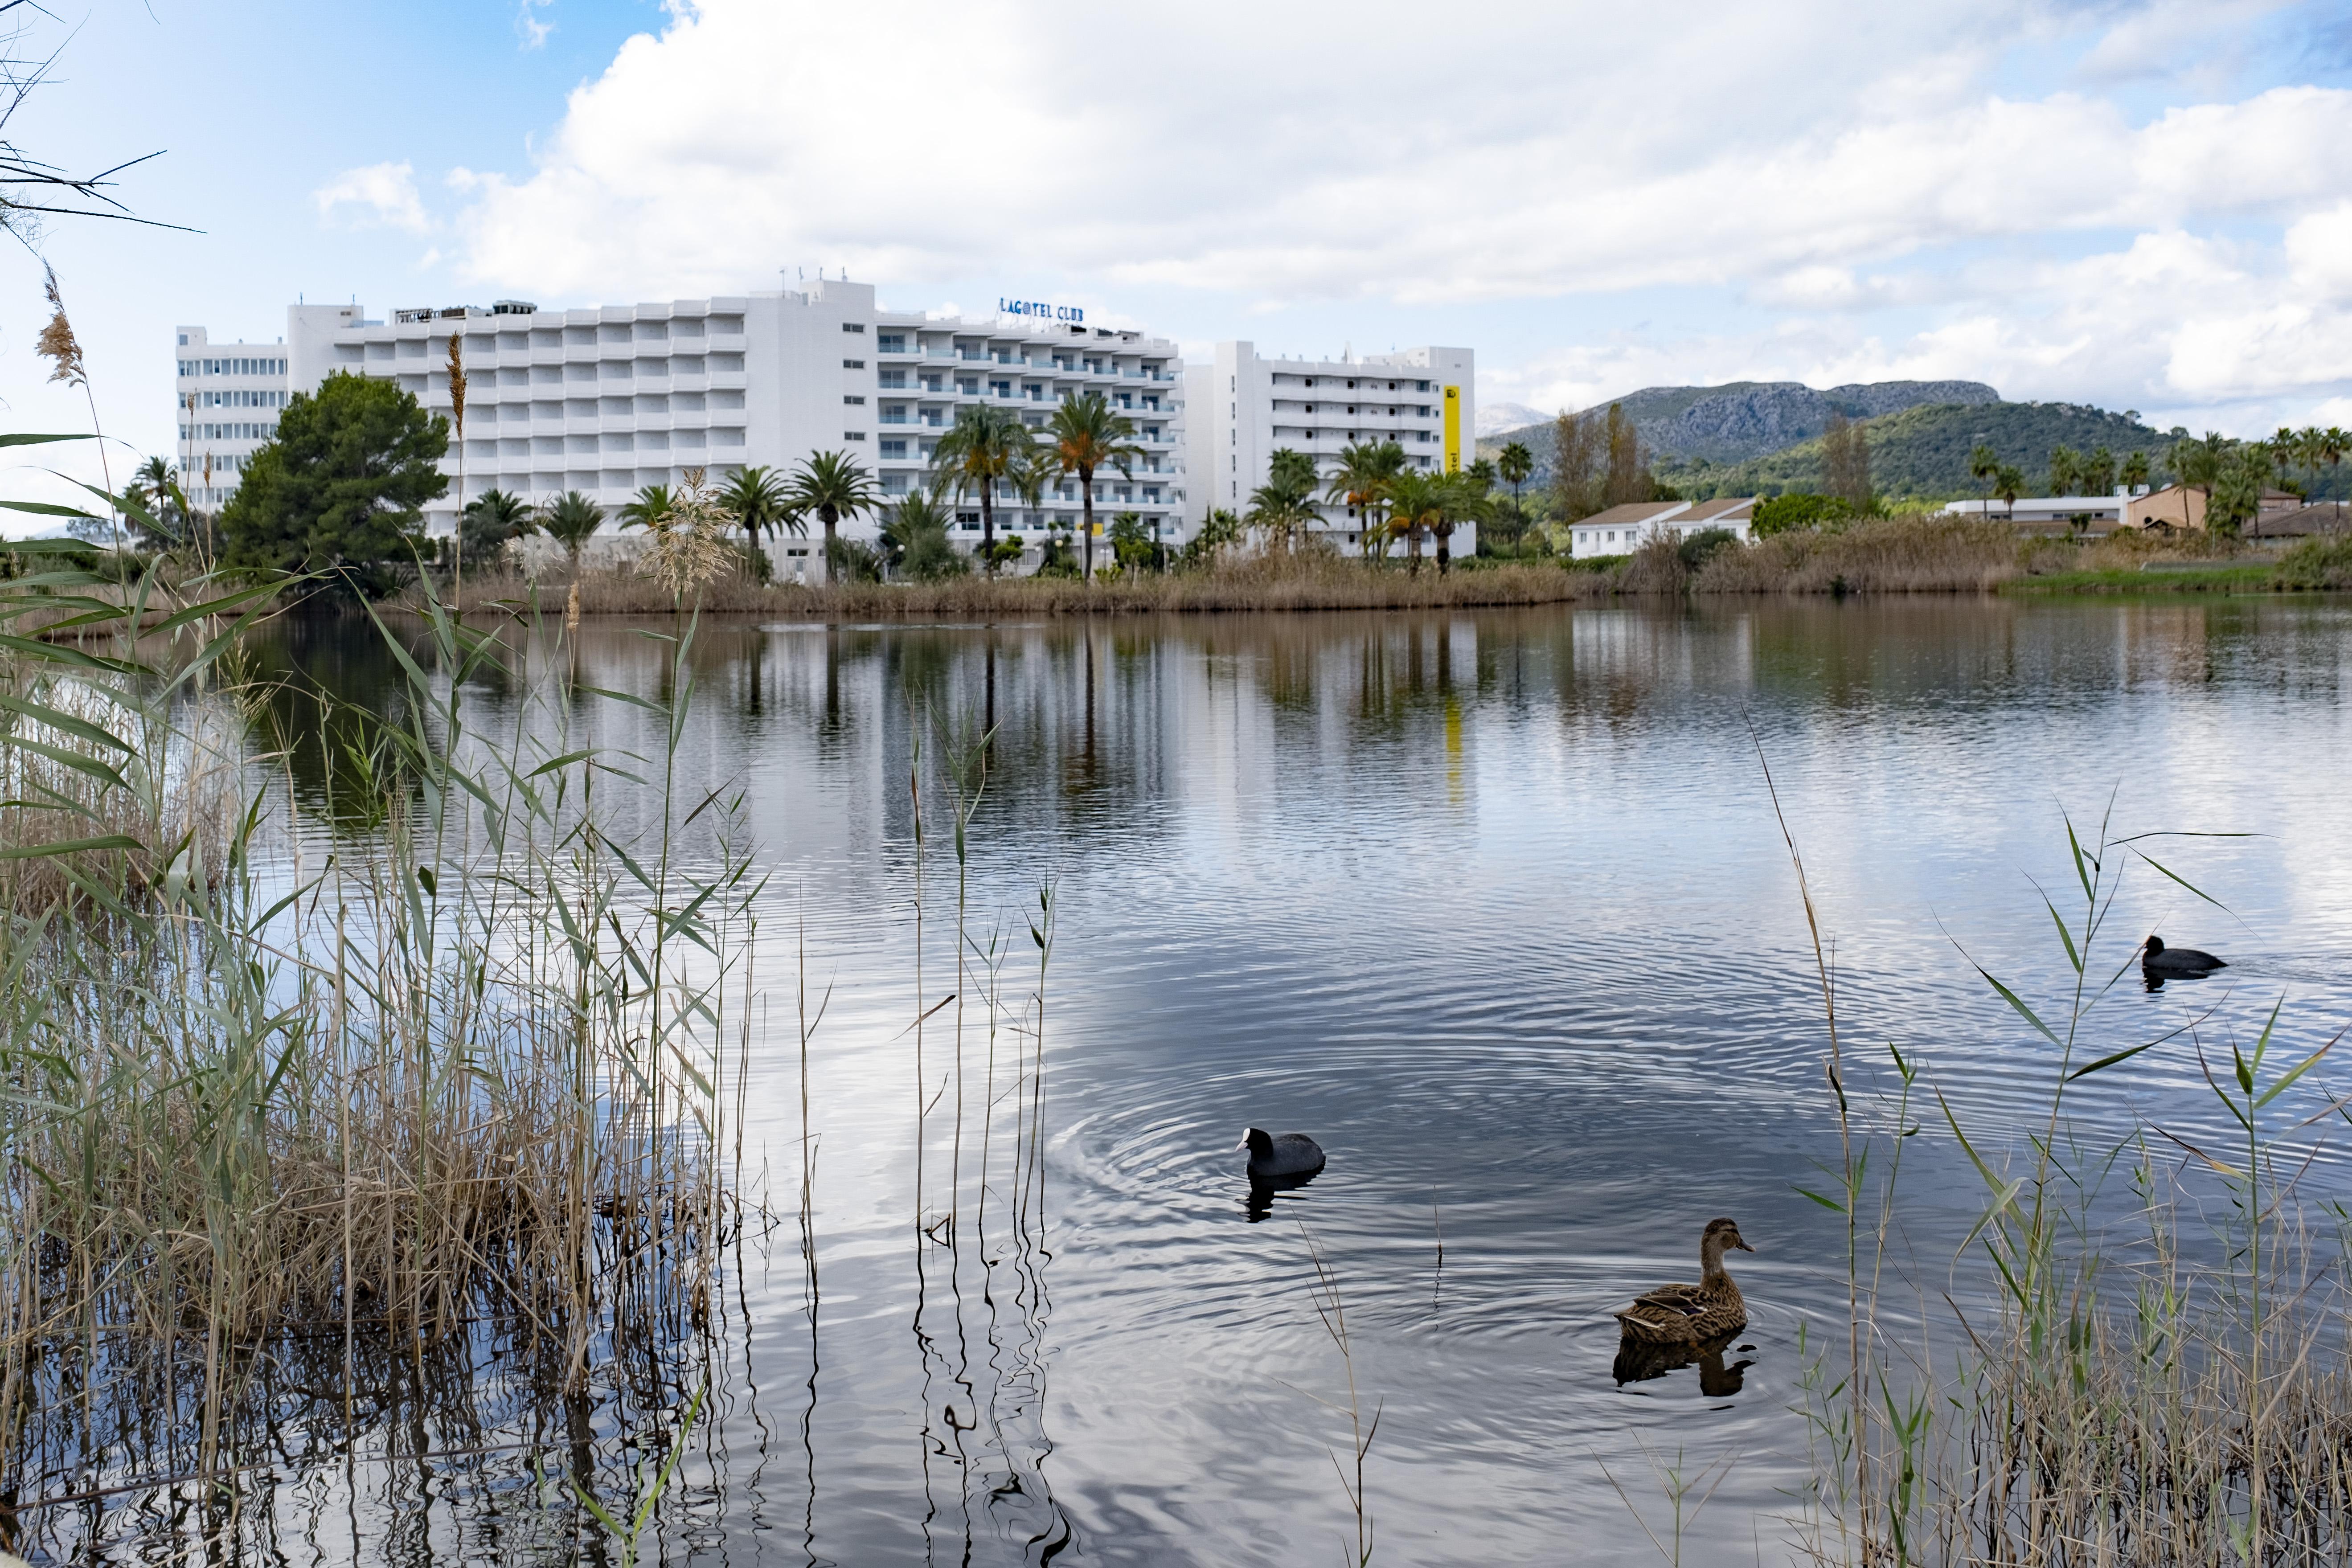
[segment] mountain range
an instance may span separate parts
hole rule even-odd
[[[1999,404],[2000,395],[1989,384],[1966,381],[1895,381],[1838,385],[1823,391],[1793,382],[1738,382],[1711,386],[1649,387],[1612,400],[1632,419],[1645,447],[1662,466],[1691,463],[1734,464],[1762,457],[1822,435],[1833,411],[1855,420],[1867,420],[1932,404],[1968,406]],[[1548,419],[1480,437],[1482,454],[1513,438],[1527,444],[1537,461],[1538,474],[1548,476],[1552,430]],[[1607,403],[1581,412],[1605,412]],[[1497,405],[1497,413],[1518,405]]]

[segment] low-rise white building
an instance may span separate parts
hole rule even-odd
[[[817,450],[846,450],[873,475],[886,501],[924,486],[938,438],[966,405],[1008,404],[1041,433],[1056,402],[1097,390],[1134,423],[1141,456],[1130,475],[1097,475],[1097,526],[1127,510],[1171,543],[1179,538],[1185,500],[1181,354],[1173,343],[1131,329],[1088,326],[1073,311],[951,318],[877,309],[873,285],[826,279],[802,289],[565,310],[541,310],[526,302],[397,310],[373,321],[358,307],[292,307],[275,390],[310,391],[336,370],[394,380],[434,413],[453,413],[446,366],[451,336],[459,340],[467,384],[462,449],[455,435],[443,468],[453,479],[447,495],[425,508],[429,531],[450,532],[462,502],[494,488],[540,502],[576,489],[614,511],[646,484],[677,485],[695,468],[715,486],[746,465],[787,471]],[[1075,480],[1048,488],[1034,508],[1008,490],[998,498],[1001,531],[1076,529],[1079,501]],[[965,498],[958,530],[979,534],[978,499]],[[872,536],[878,518],[844,525],[849,537]]]
[[[1218,342],[1209,361],[1187,371],[1186,401],[1191,494],[1187,516],[1195,525],[1216,508],[1245,513],[1251,492],[1266,482],[1272,453],[1286,447],[1310,456],[1325,480],[1337,469],[1339,451],[1349,443],[1394,440],[1415,468],[1439,472],[1457,470],[1475,458],[1475,353],[1469,348],[1426,346],[1384,354],[1320,361],[1260,357],[1250,341]],[[1322,521],[1309,529],[1350,555],[1362,552],[1362,522],[1342,504],[1321,505]],[[1467,523],[1458,526],[1448,548],[1454,554],[1469,554],[1475,542]]]
[[[1948,514],[1991,520],[2040,528],[2083,526],[2093,531],[2109,531],[2119,526],[2135,496],[2146,496],[2148,488],[2141,485],[2136,492],[2120,487],[2110,496],[2018,497],[2011,504],[1997,498],[1963,500],[1948,503],[1942,510]]]
[[[1751,540],[1755,498],[1729,498],[1703,501],[1655,501],[1621,504],[1570,524],[1572,559],[1627,554],[1657,539],[1688,537],[1704,530],[1723,529],[1743,542]]]

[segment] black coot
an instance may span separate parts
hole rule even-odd
[[[2168,947],[2160,937],[2150,935],[2145,945],[2142,961],[2144,972],[2149,975],[2166,977],[2199,977],[2228,965],[2226,962],[2211,954],[2197,950]]]
[[[1326,1162],[1324,1152],[1310,1136],[1296,1132],[1272,1136],[1256,1128],[1249,1128],[1237,1149],[1248,1149],[1247,1173],[1253,1184],[1262,1186],[1276,1183],[1302,1180],[1322,1171]]]

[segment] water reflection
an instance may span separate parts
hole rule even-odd
[[[2352,1004],[2352,854],[2335,780],[2352,773],[2352,618],[2327,602],[2066,605],[1937,602],[931,626],[706,626],[688,654],[697,695],[683,752],[704,788],[739,788],[770,858],[748,1167],[764,1170],[789,1245],[736,1281],[744,1339],[690,1493],[700,1538],[730,1558],[787,1535],[807,1562],[1257,1563],[1324,1553],[1353,1530],[1327,1453],[1347,1439],[1312,1400],[1340,1375],[1306,1299],[1311,1263],[1291,1216],[1307,1208],[1345,1289],[1365,1397],[1384,1402],[1370,1502],[1400,1561],[1542,1561],[1568,1538],[1600,1558],[1648,1549],[1591,1461],[1634,1435],[1740,1458],[1686,1544],[1687,1561],[1750,1561],[1804,1472],[1799,1354],[1843,1310],[1834,1222],[1793,1190],[1830,1144],[1808,944],[1748,730],[1761,733],[1822,900],[1855,1037],[1900,1045],[1968,1116],[2005,1132],[2047,1082],[2038,1047],[1950,943],[2032,996],[2070,979],[2024,873],[2066,879],[2057,807],[2107,800],[2134,828],[2262,829],[2264,839],[2197,840],[2159,858],[2247,922],[2232,978],[2263,1005],[2292,987],[2284,1029],[2334,1028]],[[1743,1339],[1662,1362],[1619,1360],[1611,1308],[1689,1265],[1680,1240],[1723,1211],[1751,1215],[1774,1253],[1740,1275],[1752,1322]],[[1905,1156],[1922,1197],[1906,1219],[1922,1276],[1965,1294],[1950,1252],[1973,1219],[1966,1173],[1932,1129]],[[2164,1047],[2080,1087],[2083,1114],[2121,1127],[2136,1104],[2192,1137],[2205,1103],[2192,1055]],[[1223,1151],[1244,1121],[1315,1127],[1348,1179],[1255,1192]],[[386,715],[398,680],[346,630],[280,627],[274,659]],[[590,625],[576,649],[583,685],[657,694],[670,650],[631,626]],[[992,734],[960,865],[944,737]],[[574,717],[605,746],[655,755],[658,718],[589,696]],[[2115,929],[2146,932],[2203,906],[2153,873],[2127,886]],[[2117,1035],[2150,1038],[2188,1017],[2179,987],[2117,997]],[[467,695],[486,725],[520,699],[489,680]],[[489,1492],[435,1503],[445,1541]],[[794,987],[809,993],[805,1127]],[[544,668],[559,651],[517,635],[517,669]],[[1052,886],[1050,963],[1029,935]],[[2315,1189],[2346,1184],[2332,1156],[2307,1176]]]
[[[1740,1336],[1737,1333],[1682,1345],[1649,1344],[1629,1339],[1621,1340],[1611,1373],[1619,1388],[1630,1383],[1654,1381],[1686,1367],[1696,1365],[1701,1396],[1711,1399],[1733,1397],[1742,1392],[1746,1369],[1756,1363],[1744,1357],[1726,1364],[1725,1354]],[[1753,1351],[1752,1344],[1740,1344],[1739,1351]]]

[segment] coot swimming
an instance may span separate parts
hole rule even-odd
[[[2226,962],[2210,953],[2196,950],[2168,947],[2160,937],[2151,935],[2147,941],[2143,952],[2143,969],[2147,974],[2169,977],[2198,977],[2228,965]]]
[[[1247,1173],[1254,1184],[1312,1175],[1325,1167],[1325,1152],[1310,1136],[1294,1132],[1274,1137],[1256,1128],[1249,1128],[1236,1149],[1248,1149]]]

